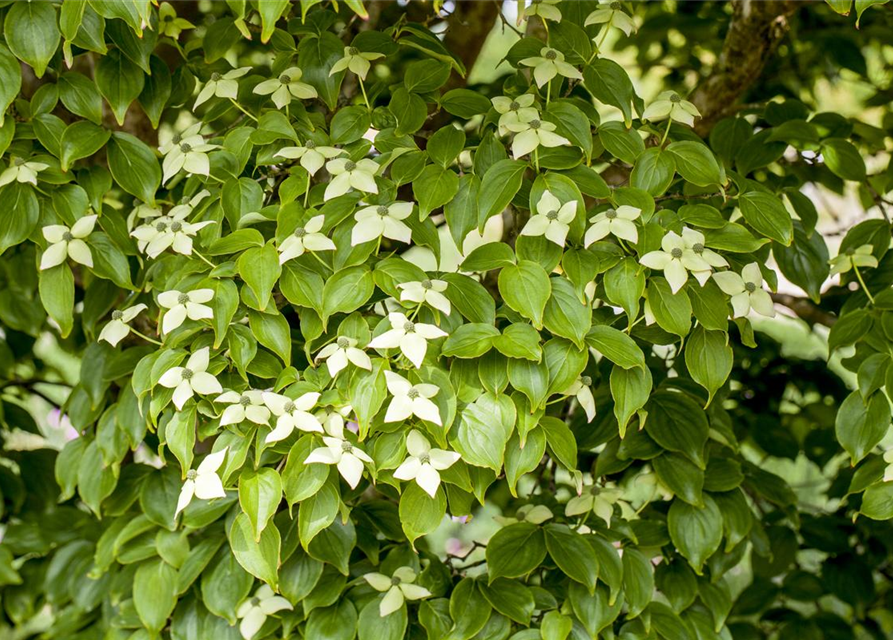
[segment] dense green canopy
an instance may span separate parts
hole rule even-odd
[[[0,2],[0,526],[0,637],[92,640],[304,638],[308,640],[859,640],[893,638],[893,443],[889,391],[893,386],[893,114],[893,7],[884,0],[680,2],[409,2],[64,0]]]

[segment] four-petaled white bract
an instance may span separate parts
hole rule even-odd
[[[365,207],[357,212],[354,216],[357,223],[352,230],[351,245],[354,246],[383,237],[409,244],[411,240],[412,229],[402,221],[408,218],[412,213],[414,204],[410,202],[394,202],[389,205],[377,205]]]
[[[530,236],[544,236],[550,241],[562,247],[564,246],[570,226],[576,215],[577,201],[573,200],[563,203],[546,189],[537,202],[536,212],[528,221],[521,231],[521,235]]]
[[[713,274],[713,278],[719,286],[722,291],[731,296],[731,302],[733,309],[733,317],[742,317],[747,315],[751,309],[764,316],[774,317],[775,313],[774,304],[769,293],[762,288],[763,280],[759,265],[755,262],[745,266],[740,275],[732,271],[726,271]]]
[[[289,159],[299,159],[302,167],[308,171],[312,177],[325,165],[327,161],[343,155],[346,151],[330,146],[317,144],[315,141],[309,139],[301,146],[285,147],[276,152],[275,157]]]
[[[610,208],[599,213],[590,219],[592,225],[587,231],[584,237],[584,246],[588,248],[593,243],[611,235],[631,243],[638,243],[638,231],[634,221],[640,218],[642,210],[628,205],[622,205],[615,208]]]
[[[36,186],[37,184],[38,173],[49,168],[48,164],[32,161],[26,161],[21,158],[13,158],[9,167],[0,174],[0,187],[12,182],[16,182],[30,184]]]
[[[496,97],[491,100],[495,110],[500,114],[498,125],[498,130],[500,135],[506,135],[509,131],[508,124],[516,125],[526,123],[532,120],[539,118],[539,112],[533,106],[536,97],[531,93],[526,93],[514,98],[503,96]]]
[[[188,506],[194,497],[205,500],[227,497],[221,480],[217,472],[223,463],[228,449],[224,448],[219,451],[208,455],[199,465],[197,469],[188,471],[179,495],[175,513],[175,517]]]
[[[430,399],[436,396],[439,390],[435,385],[424,383],[414,385],[401,375],[390,371],[384,371],[388,390],[392,394],[393,398],[388,406],[384,420],[386,422],[401,422],[413,415],[423,420],[442,426],[442,422],[438,406]]]
[[[201,202],[211,194],[208,190],[202,190],[187,202],[173,207],[166,216],[152,219],[147,223],[136,228],[131,234],[137,241],[137,246],[140,251],[144,251],[150,258],[156,258],[168,248],[172,248],[174,252],[184,255],[192,255],[193,245],[193,238],[200,230],[209,225],[216,224],[213,220],[189,223],[186,219]]]
[[[296,429],[307,432],[323,432],[323,428],[316,416],[309,412],[315,407],[320,396],[319,392],[308,392],[294,399],[286,396],[271,392],[263,392],[263,402],[276,418],[275,429],[266,436],[265,442],[270,443],[285,439]]]
[[[341,371],[347,367],[349,362],[363,369],[370,370],[372,366],[370,357],[361,349],[357,347],[357,340],[349,337],[339,336],[335,341],[325,346],[316,356],[316,361],[325,360],[329,373],[333,378]]]
[[[706,248],[704,235],[687,227],[682,229],[682,237],[671,230],[665,234],[661,242],[662,250],[649,252],[640,258],[640,263],[647,267],[663,271],[673,293],[677,293],[686,284],[690,271],[702,286],[710,278],[714,267],[728,267],[727,261],[718,254]]]
[[[212,73],[210,78],[200,92],[194,105],[194,109],[214,96],[221,98],[235,100],[238,96],[238,84],[237,79],[245,75],[251,70],[250,67],[241,67],[227,72],[223,74],[216,72]]]
[[[557,147],[571,144],[569,140],[555,132],[557,126],[553,123],[537,118],[525,122],[507,123],[504,128],[516,134],[512,142],[512,152],[515,159],[520,158],[534,151],[541,146],[549,148]]]
[[[615,27],[621,30],[627,36],[629,36],[638,29],[633,19],[619,8],[620,3],[615,0],[602,0],[599,4],[599,8],[589,14],[584,22],[584,26],[596,24],[607,24],[606,28]]]
[[[306,222],[300,225],[278,245],[280,265],[288,261],[303,255],[305,251],[333,251],[337,248],[333,241],[321,232],[325,220],[323,215],[318,215],[311,218]]]
[[[162,333],[167,334],[180,327],[187,318],[194,321],[213,319],[213,309],[205,304],[214,298],[214,289],[204,288],[185,292],[174,290],[166,291],[159,294],[158,299],[159,306],[168,310],[163,315],[161,325]]]
[[[353,490],[358,485],[362,477],[365,463],[372,463],[373,461],[357,444],[352,442],[345,437],[342,420],[326,420],[325,430],[328,435],[322,437],[325,446],[314,449],[304,460],[304,464],[313,464],[318,463],[336,466],[340,474]]]
[[[430,597],[431,593],[426,588],[413,584],[417,578],[416,573],[411,567],[405,566],[397,569],[391,578],[376,572],[365,574],[363,577],[373,589],[386,593],[379,605],[380,616],[385,617],[403,607],[405,600],[416,600]]]
[[[195,394],[205,395],[222,393],[222,387],[216,378],[208,372],[210,350],[207,346],[193,353],[188,359],[185,365],[171,368],[162,375],[158,383],[164,387],[174,389],[172,400],[177,409],[181,410],[185,404]]]
[[[348,69],[359,77],[364,81],[371,67],[370,61],[376,60],[384,57],[384,54],[376,52],[362,52],[358,48],[351,46],[344,47],[344,55],[332,67],[329,74],[331,76],[337,73]]]
[[[427,493],[433,498],[436,494],[441,481],[439,472],[449,468],[460,459],[460,455],[456,452],[449,451],[433,448],[427,438],[420,431],[413,429],[407,437],[406,446],[409,455],[404,461],[394,472],[394,478],[406,481],[413,480]]]
[[[313,86],[301,81],[304,72],[299,67],[289,67],[278,76],[261,82],[254,87],[253,92],[260,95],[270,95],[277,108],[283,109],[295,98],[304,100],[316,98],[318,94]]]
[[[250,389],[239,392],[230,390],[225,392],[216,398],[215,402],[228,405],[221,416],[219,425],[224,426],[234,424],[239,424],[247,420],[259,425],[268,425],[271,414],[269,408],[265,405],[262,391]]]
[[[541,87],[559,75],[572,79],[582,80],[582,73],[572,65],[566,62],[564,54],[557,50],[549,47],[543,47],[540,52],[540,56],[527,58],[521,60],[521,64],[530,67],[534,67],[533,73],[537,86]]]
[[[333,178],[327,186],[324,196],[326,201],[345,194],[352,188],[365,193],[378,194],[378,187],[375,181],[375,176],[381,167],[373,160],[366,158],[356,161],[345,158],[336,158],[326,163],[326,168]]]
[[[131,330],[129,323],[140,313],[148,307],[144,304],[138,304],[122,311],[113,311],[112,318],[103,328],[98,338],[99,340],[103,340],[115,347],[119,342],[130,334]]]
[[[87,267],[93,267],[93,259],[91,251],[85,239],[92,233],[98,216],[94,215],[89,215],[81,218],[70,228],[63,225],[49,225],[43,228],[42,232],[49,245],[41,258],[40,269],[45,270],[61,264],[68,258]]]
[[[683,100],[675,91],[664,91],[645,110],[642,116],[643,120],[655,122],[668,118],[693,127],[695,118],[701,115],[693,103]]]
[[[448,288],[448,282],[437,279],[427,279],[422,281],[398,283],[397,288],[401,291],[400,296],[401,302],[412,302],[420,304],[425,303],[449,316],[451,310],[451,305],[447,297],[442,293]]]
[[[398,312],[388,313],[388,318],[391,328],[373,339],[368,346],[374,349],[382,349],[399,348],[403,355],[417,368],[421,367],[427,352],[427,341],[445,337],[449,334],[433,325],[411,321],[403,314]]]
[[[293,610],[291,603],[281,596],[277,596],[269,585],[263,584],[255,592],[253,596],[242,601],[236,610],[236,617],[241,620],[239,630],[244,640],[252,640],[264,625],[268,616],[284,610]]]
[[[563,393],[566,395],[575,397],[577,401],[584,410],[590,423],[595,418],[596,412],[596,404],[591,389],[592,380],[587,376],[579,376]]]

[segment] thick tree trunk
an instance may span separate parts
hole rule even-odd
[[[706,136],[718,120],[727,115],[745,92],[757,79],[789,28],[788,17],[796,10],[797,0],[732,0],[733,14],[720,57],[714,70],[697,88],[691,99],[703,115],[694,128],[702,136]]]

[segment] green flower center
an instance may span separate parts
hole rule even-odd
[[[590,376],[582,376],[581,379],[581,383],[585,386],[591,386],[592,382],[592,380]]]
[[[302,238],[307,234],[306,230],[302,227],[297,227],[293,233],[294,236],[298,238]]]
[[[387,215],[389,211],[388,207],[384,205],[379,205],[376,211],[378,215],[383,217]]]
[[[421,286],[425,289],[431,289],[433,288],[433,284],[430,279],[426,279],[421,282]]]
[[[116,310],[111,313],[112,320],[119,321],[123,318],[123,312],[119,310]]]
[[[404,325],[403,329],[405,333],[414,333],[415,331],[415,326],[413,322],[412,322],[407,321]]]
[[[288,85],[292,80],[291,77],[285,74],[281,74],[279,78],[280,83]]]
[[[512,101],[509,107],[511,111],[518,111],[521,107],[521,105],[516,101]]]
[[[357,164],[355,162],[351,161],[347,161],[344,166],[345,166],[345,171],[349,172],[353,171],[357,168]]]
[[[182,137],[180,133],[175,133],[172,139],[172,143],[175,145],[179,145],[182,140]]]
[[[351,453],[353,448],[352,444],[350,442],[344,441],[343,441],[341,445],[342,452],[347,453]]]
[[[73,234],[69,231],[65,231],[67,232],[64,232],[62,237],[63,241],[68,242],[72,241],[74,238]]]
[[[170,228],[172,232],[176,233],[181,231],[182,229],[182,223],[178,222],[175,222],[171,224]]]
[[[676,259],[677,259],[681,258],[683,254],[683,250],[679,248],[673,248],[671,252],[671,256]]]
[[[189,380],[193,377],[194,373],[191,369],[185,368],[184,368],[182,372],[181,376],[183,380]]]
[[[191,144],[186,143],[182,143],[181,145],[180,143],[180,148],[181,152],[186,153],[187,153],[191,152],[192,148]]]
[[[669,98],[672,103],[680,103],[682,99],[681,98],[678,94],[674,93]]]
[[[304,145],[307,150],[312,150],[316,148],[316,144],[312,140],[308,140]]]
[[[345,349],[349,348],[350,344],[348,338],[344,337],[339,337],[337,340],[337,346],[341,349]]]
[[[395,576],[391,578],[391,582],[392,586],[399,586],[401,583],[401,578]]]
[[[695,243],[692,247],[692,251],[697,254],[699,255],[703,253],[705,249],[705,247],[703,243]]]
[[[553,50],[548,50],[550,51],[547,51],[544,57],[548,60],[555,60],[557,57],[557,52]]]
[[[215,72],[211,74],[210,80],[213,82],[217,82],[221,79],[222,75],[217,72]]]
[[[744,286],[745,286],[745,290],[749,293],[754,293],[757,288],[756,284],[752,282],[746,282]]]
[[[184,305],[189,302],[189,298],[188,294],[182,293],[178,296],[177,300],[177,304]]]
[[[360,50],[356,47],[350,47],[348,51],[349,55],[353,56],[357,56],[360,55]]]
[[[558,211],[551,211],[546,214],[546,218],[551,221],[557,220],[558,216]]]
[[[188,480],[192,480],[194,481],[197,476],[197,471],[192,469],[189,469],[191,470],[187,471],[186,477]]]
[[[16,166],[20,166],[24,165],[26,161],[22,158],[16,158],[13,163]]]
[[[540,128],[542,124],[540,120],[536,119],[535,119],[533,120],[532,120],[528,123],[530,128],[535,130]]]
[[[253,597],[250,602],[251,606],[253,607],[257,607],[261,604],[261,599],[258,597]]]
[[[160,221],[155,226],[156,230],[160,232],[163,232],[167,230],[168,226],[166,222]]]
[[[427,453],[420,455],[419,460],[421,464],[430,464],[430,455]]]
[[[174,16],[170,15],[166,15],[163,19],[164,22],[171,22],[174,20]]]
[[[617,218],[617,214],[616,210],[612,208],[613,209],[610,209],[606,210],[605,214],[607,219],[612,220]]]
[[[619,2],[613,2],[609,5],[612,10],[616,11],[621,9],[621,3]]]
[[[296,407],[295,403],[291,401],[289,401],[284,405],[283,409],[285,413],[289,413],[289,414],[295,411]]]
[[[239,404],[245,407],[249,406],[251,403],[251,399],[246,395],[241,395],[239,399]]]
[[[414,388],[411,388],[407,393],[407,397],[412,400],[416,399],[420,397],[420,394],[418,390]]]

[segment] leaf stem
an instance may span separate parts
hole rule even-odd
[[[359,75],[357,76],[363,97],[368,111],[372,111],[365,88],[363,78]]]
[[[163,343],[150,337],[145,335],[137,330],[131,327],[130,329],[132,333],[147,341],[151,343],[159,346],[163,346]]]
[[[192,253],[198,257],[207,264],[213,269],[217,267],[217,265],[212,262],[195,249],[193,249]]]
[[[865,283],[862,277],[858,267],[853,262],[853,269],[858,280],[864,292],[868,298],[872,305],[875,305],[875,300],[872,295]]]
[[[659,146],[662,148],[668,136],[672,122],[672,118],[668,118],[667,125],[666,129],[661,139]]]
[[[230,98],[230,100],[234,106],[241,111],[250,118],[256,122],[259,120],[256,117],[245,109],[234,99]]]

